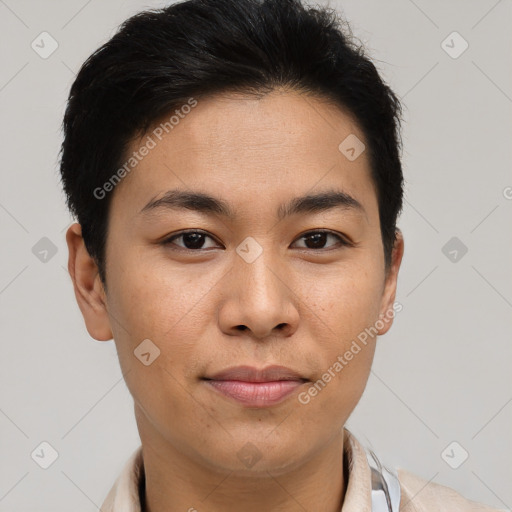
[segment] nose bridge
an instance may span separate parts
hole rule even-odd
[[[253,239],[241,244],[237,250],[236,274],[236,278],[241,284],[240,294],[244,301],[248,305],[263,307],[270,302],[281,300],[284,290],[280,289],[283,285],[282,280],[275,275],[276,269],[279,266],[273,250],[269,244],[264,247]],[[247,253],[242,252],[248,249]]]
[[[233,265],[232,281],[230,285],[230,292],[221,314],[223,329],[230,333],[239,332],[242,326],[247,327],[257,338],[263,338],[275,334],[274,329],[278,328],[280,333],[289,335],[295,330],[298,320],[298,313],[292,303],[291,293],[286,284],[286,276],[279,274],[280,265],[277,250],[271,247],[272,241],[260,244],[254,239],[244,240],[237,249]]]

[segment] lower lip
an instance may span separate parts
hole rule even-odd
[[[256,407],[263,407],[273,405],[279,403],[289,396],[299,387],[305,383],[302,381],[289,381],[255,382],[235,381],[205,380],[205,382],[217,391],[242,403],[247,406]]]

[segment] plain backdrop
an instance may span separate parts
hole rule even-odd
[[[399,223],[406,241],[397,299],[403,306],[390,332],[379,339],[375,363],[364,395],[347,426],[389,466],[405,468],[428,480],[451,486],[467,497],[501,508],[512,508],[512,384],[511,380],[512,264],[512,72],[512,2],[491,0],[349,0],[329,3],[349,19],[354,33],[365,43],[379,70],[404,103],[403,158],[406,186],[405,207]],[[142,9],[165,6],[163,1],[115,0],[0,0],[1,65],[0,69],[1,153],[0,223],[3,242],[0,283],[1,347],[0,425],[1,433],[0,512],[97,511],[129,455],[139,444],[131,398],[122,378],[113,341],[98,343],[88,336],[75,299],[67,267],[66,229],[71,222],[59,184],[58,153],[62,139],[61,123],[69,88],[82,62],[101,44],[110,38],[123,20]],[[45,59],[30,46],[42,36],[47,31],[59,47]],[[56,461],[45,470],[33,459],[46,441],[57,453]]]

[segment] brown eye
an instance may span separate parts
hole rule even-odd
[[[345,246],[350,244],[339,235],[335,233],[328,231],[312,231],[301,236],[298,240],[304,240],[304,245],[299,248],[303,248],[316,250],[320,249],[327,249],[331,247],[340,246]],[[334,239],[336,243],[330,245],[326,247],[327,242],[328,243],[329,239]]]
[[[174,245],[182,249],[195,251],[194,250],[208,249],[213,247],[205,247],[205,243],[206,243],[208,239],[214,241],[212,237],[201,231],[188,231],[176,234],[167,239],[163,241],[163,245],[170,246]],[[182,244],[175,243],[175,241],[180,239],[182,240]]]

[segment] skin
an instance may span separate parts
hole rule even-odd
[[[404,244],[399,230],[389,270],[385,270],[376,193],[370,174],[366,151],[351,162],[337,148],[350,133],[366,140],[353,117],[317,98],[289,90],[276,90],[260,99],[235,93],[203,99],[115,188],[110,211],[106,256],[107,289],[101,283],[96,266],[84,246],[79,223],[68,228],[69,268],[77,300],[90,335],[98,341],[115,340],[124,379],[133,397],[136,419],[142,444],[146,479],[146,510],[153,512],[196,511],[227,512],[243,509],[248,512],[321,510],[329,512],[340,511],[346,486],[342,455],[344,425],[363,393],[370,372],[377,336],[370,337],[366,345],[306,406],[298,402],[297,392],[278,405],[252,409],[211,390],[201,378],[237,364],[264,368],[274,363],[292,368],[311,381],[300,388],[303,392],[346,352],[358,335],[392,309]],[[233,219],[186,209],[157,209],[148,214],[139,213],[148,202],[174,188],[203,192],[226,201],[236,214]],[[365,212],[343,208],[296,214],[278,221],[277,208],[294,197],[330,190],[342,190],[361,202]],[[133,353],[143,339],[149,339],[160,349],[160,356],[146,367]],[[246,237],[253,237],[262,248],[260,257],[248,264],[235,250]],[[185,236],[163,244],[172,235],[192,227],[208,233],[197,250]],[[253,443],[261,459],[250,468],[236,456],[246,443]],[[332,234],[315,245],[307,235],[325,228],[353,242],[345,246]],[[377,334],[384,335],[393,323],[389,319]],[[138,150],[144,138],[133,141],[130,151]]]

